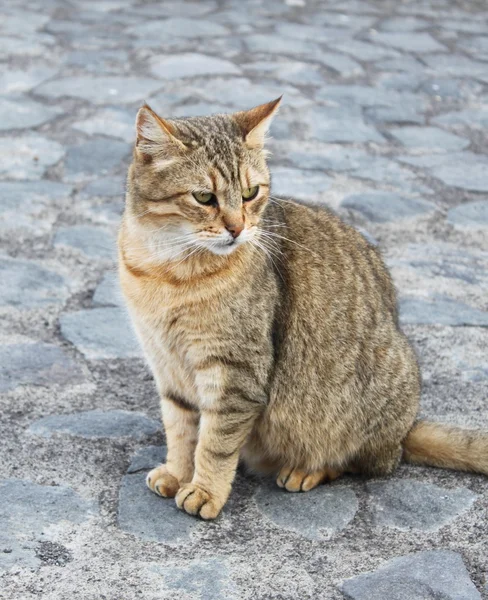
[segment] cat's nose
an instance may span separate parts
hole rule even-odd
[[[235,239],[240,235],[244,228],[244,223],[239,223],[241,224],[227,224],[225,225],[226,229],[230,232],[233,238]]]

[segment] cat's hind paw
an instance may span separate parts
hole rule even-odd
[[[308,491],[316,487],[321,483],[325,481],[333,481],[343,474],[342,473],[330,468],[325,468],[317,471],[309,472],[302,470],[285,467],[281,469],[276,482],[278,486],[285,489],[290,492]]]
[[[170,474],[167,469],[166,465],[163,464],[151,470],[146,477],[146,484],[153,492],[163,497],[171,498],[175,497],[180,487],[180,484],[177,478]]]

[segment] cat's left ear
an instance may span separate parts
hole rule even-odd
[[[264,146],[266,134],[269,129],[273,118],[277,113],[282,97],[282,96],[268,103],[263,104],[249,110],[234,113],[233,117],[236,120],[242,131],[245,143],[250,149],[258,149]]]

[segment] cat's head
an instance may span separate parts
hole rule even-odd
[[[190,251],[206,250],[218,255],[229,254],[246,242],[252,242],[261,216],[268,200],[270,179],[264,146],[265,136],[280,102],[281,98],[249,110],[230,114],[166,120],[160,117],[146,104],[139,110],[136,122],[137,139],[128,184],[128,213],[150,236],[154,252],[159,252],[162,259],[172,259],[186,254]]]

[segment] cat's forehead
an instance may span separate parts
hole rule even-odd
[[[172,121],[175,125],[181,137],[190,147],[197,148],[206,148],[212,151],[218,151],[222,149],[235,151],[242,148],[243,140],[242,132],[234,119],[230,115],[222,114],[208,116],[183,118]]]

